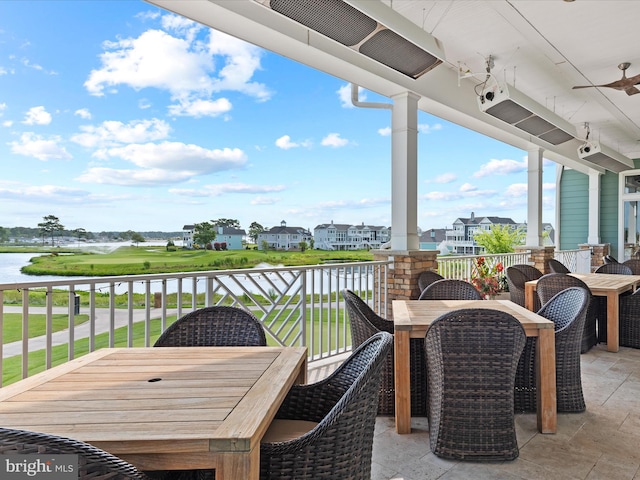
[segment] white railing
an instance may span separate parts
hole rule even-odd
[[[554,254],[554,258],[564,264],[572,273],[591,273],[591,257],[592,253],[591,249],[578,249],[576,250],[566,250],[556,251]]]
[[[386,311],[388,261],[378,261],[294,267],[279,267],[162,274],[75,278],[50,281],[0,284],[0,359],[1,385],[8,381],[6,371],[19,360],[18,378],[25,378],[36,371],[74,358],[97,348],[120,346],[150,346],[171,320],[203,306],[222,305],[238,306],[250,310],[260,319],[271,342],[286,346],[299,345],[308,347],[310,362],[341,354],[351,349],[349,327],[340,292],[346,287],[363,296],[376,311]],[[14,340],[4,337],[3,333],[11,330],[4,325],[8,313],[18,313],[22,332],[39,329],[33,339],[24,334]],[[63,330],[53,326],[61,318],[67,322]],[[78,315],[86,315],[86,321],[76,324]]]
[[[524,252],[497,254],[480,255],[448,256],[438,257],[438,273],[446,278],[458,279],[468,281],[472,278],[477,258],[484,257],[490,269],[499,263],[502,263],[504,269],[510,266],[518,264],[525,264],[529,262],[530,252],[526,251]]]

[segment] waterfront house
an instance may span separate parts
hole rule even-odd
[[[324,250],[346,250],[377,249],[390,240],[390,228],[383,226],[365,225],[363,221],[361,225],[345,224],[336,224],[332,221],[328,224],[320,224],[314,228],[314,248]]]
[[[309,230],[302,227],[288,227],[283,219],[280,225],[272,227],[258,234],[257,239],[258,250],[262,250],[265,244],[269,249],[290,251],[291,250],[299,250],[301,242],[305,242],[310,248],[310,242],[313,237]]]

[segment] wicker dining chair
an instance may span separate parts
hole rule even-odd
[[[428,286],[420,295],[419,300],[483,300],[482,296],[472,284],[463,280],[455,279],[443,279],[435,282]]]
[[[634,348],[640,348],[640,288],[632,294],[620,297],[619,304],[619,345]]]
[[[606,263],[601,265],[595,269],[594,273],[611,274],[630,275],[634,274],[630,266],[623,263]]]
[[[328,377],[314,384],[294,385],[286,396],[260,446],[260,480],[371,480],[371,472],[373,440],[381,376],[380,372],[392,347],[394,337],[386,332],[379,332],[355,349],[351,355]]]
[[[604,264],[617,263],[619,263],[617,259],[614,257],[610,255],[605,255],[603,258],[603,260]]]
[[[590,298],[589,290],[582,287],[569,287],[559,292],[543,305],[538,314],[554,322],[555,338],[556,372],[556,389],[557,409],[558,413],[574,413],[583,412],[586,408],[582,389],[580,360],[581,340],[584,330],[584,325]],[[519,412],[535,411],[537,398],[535,358],[536,337],[527,337],[527,341],[519,363],[515,382],[514,409]]]
[[[510,300],[515,303],[524,307],[526,306],[525,297],[525,282],[532,280],[536,280],[542,276],[542,273],[534,267],[527,265],[514,265],[507,268],[505,272],[509,288]],[[536,312],[541,306],[538,295],[534,291],[534,308]],[[522,267],[529,267],[527,268],[520,268]]]
[[[601,298],[592,295],[588,286],[581,280],[571,275],[559,274],[547,274],[539,279],[536,288],[542,305],[546,304],[551,298],[564,289],[571,287],[580,287],[585,289],[589,292],[590,297],[581,344],[581,353],[585,353],[600,341],[596,328],[601,310]]]
[[[436,272],[430,270],[426,270],[428,271],[421,272],[418,278],[418,285],[421,293],[425,288],[430,285],[436,281],[444,279],[444,277]]]
[[[78,455],[78,464],[73,466],[75,470],[74,477],[80,480],[94,480],[98,479],[121,480],[151,480],[146,474],[127,462],[107,452],[97,448],[90,444],[73,439],[44,433],[6,428],[0,428],[0,455],[4,456],[34,454],[54,457],[58,455]]]
[[[570,273],[570,270],[563,264],[559,261],[555,259],[549,259],[548,261],[547,259],[547,264],[551,273],[566,273],[564,274]]]
[[[631,270],[633,275],[640,275],[640,259],[633,258],[635,259],[629,259],[624,261],[623,264],[624,265],[628,266]]]
[[[394,333],[394,326],[393,321],[384,318],[376,314],[370,306],[360,297],[351,290],[345,289],[342,292],[350,324],[352,347],[356,348],[365,342],[372,336],[381,331]],[[426,416],[427,387],[426,362],[424,354],[424,338],[411,338],[410,343],[410,374],[411,396],[411,416]],[[392,347],[382,368],[381,373],[382,379],[380,389],[377,414],[383,416],[395,416],[395,390],[394,353]]]
[[[263,346],[267,344],[264,328],[258,319],[251,313],[240,308],[229,306],[212,306],[199,309],[189,313],[177,320],[164,331],[155,343],[153,347],[210,346]]]
[[[517,365],[526,341],[525,331],[519,321],[508,313],[492,309],[462,309],[448,312],[432,322],[426,334],[426,350],[429,380],[429,429],[431,450],[436,456],[458,460],[513,460],[519,455],[514,420],[514,385]]]

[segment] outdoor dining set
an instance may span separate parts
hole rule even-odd
[[[56,459],[60,454],[77,456],[77,478],[190,480],[203,479],[371,479],[372,448],[376,416],[395,417],[396,434],[411,434],[411,417],[428,417],[430,450],[439,457],[461,461],[513,461],[519,454],[514,418],[520,412],[535,413],[539,433],[556,434],[559,414],[584,412],[586,408],[581,383],[580,355],[602,342],[614,353],[621,346],[640,347],[640,294],[635,293],[640,280],[640,262],[620,263],[609,257],[593,274],[572,274],[559,261],[550,261],[548,275],[529,265],[515,265],[504,270],[511,300],[486,299],[471,282],[444,278],[432,271],[423,272],[418,280],[420,294],[414,299],[393,301],[393,319],[386,319],[371,308],[367,293],[344,289],[341,293],[351,333],[352,352],[327,378],[307,384],[307,348],[269,346],[264,326],[250,311],[229,305],[196,309],[170,324],[151,348],[103,348],[0,389],[0,455],[33,455]]]

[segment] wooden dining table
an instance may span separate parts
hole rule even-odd
[[[161,348],[107,348],[98,350],[0,389],[0,423],[3,427],[29,430],[64,436],[84,441],[124,459],[142,470],[171,470],[214,469],[216,480],[259,479],[260,442],[292,384],[306,382],[307,352],[305,347],[165,347]]]
[[[592,295],[605,297],[607,304],[607,350],[611,352],[619,352],[619,300],[620,294],[637,288],[640,283],[640,275],[627,275],[592,273],[585,274],[571,273],[569,275],[573,276],[583,281],[591,291]],[[534,311],[534,300],[538,280],[532,280],[525,283],[525,306],[530,310]]]
[[[557,429],[555,350],[555,335],[553,322],[509,300],[393,300],[394,338],[395,408],[396,431],[400,434],[411,433],[410,357],[410,338],[424,338],[431,322],[443,314],[457,309],[470,308],[488,308],[503,311],[512,315],[521,323],[527,336],[539,337],[536,343],[536,382],[538,388],[537,403],[537,428],[542,433],[556,433]]]

